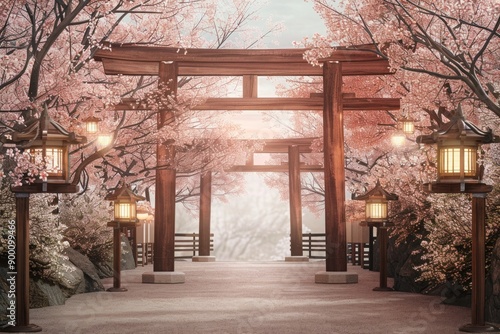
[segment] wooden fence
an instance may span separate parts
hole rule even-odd
[[[174,244],[176,256],[174,257],[177,259],[184,259],[191,258],[197,255],[199,250],[199,234],[195,233],[176,233],[175,236],[175,244]],[[147,243],[143,244],[137,244],[137,265],[145,265],[153,262],[154,243]],[[212,232],[210,235],[210,250],[213,251],[213,238],[214,234]]]
[[[307,256],[311,259],[326,259],[326,234],[322,233],[306,233],[302,235],[302,248],[305,256]],[[369,268],[370,260],[370,250],[369,243],[362,244],[360,243],[347,243],[347,261],[354,264],[359,265],[366,269]]]

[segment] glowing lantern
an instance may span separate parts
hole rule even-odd
[[[79,144],[85,142],[86,138],[82,136],[78,136],[73,133],[66,130],[58,123],[51,119],[46,108],[44,108],[39,119],[35,119],[27,123],[25,129],[21,131],[14,131],[7,134],[6,146],[11,142],[18,148],[29,152],[31,156],[32,162],[39,162],[44,165],[47,174],[41,176],[41,181],[51,183],[69,183],[69,150],[68,148],[70,144]]]
[[[136,202],[139,200],[144,200],[145,198],[141,196],[137,195],[131,190],[130,186],[122,182],[121,186],[115,190],[114,194],[109,194],[104,198],[107,200],[114,201],[114,222],[118,222],[123,227],[130,226],[134,226],[137,221],[136,208]]]
[[[114,201],[114,220],[108,223],[108,226],[113,227],[113,269],[114,273],[113,282],[113,287],[109,288],[108,291],[113,292],[123,292],[128,290],[121,286],[121,234],[120,230],[124,227],[135,227],[137,223],[136,210],[136,202],[139,200],[144,200],[145,198],[134,193],[128,184],[122,182],[120,186],[112,194],[108,194],[105,198],[107,200]]]
[[[353,196],[353,200],[365,200],[365,218],[367,222],[382,223],[386,221],[388,217],[388,200],[397,200],[398,196],[394,194],[389,193],[382,188],[379,181],[377,181],[376,186],[365,194],[357,196]]]
[[[107,134],[100,134],[97,139],[98,146],[99,148],[103,148],[111,144],[112,140],[113,139],[111,135]]]
[[[494,136],[491,130],[484,131],[465,119],[459,106],[453,118],[447,123],[442,125],[440,129],[429,135],[424,135],[417,137],[417,142],[421,144],[437,144],[437,179],[436,183],[461,183],[460,191],[465,191],[465,183],[478,183],[482,177],[477,161],[478,155],[479,145],[483,143],[489,143],[498,141],[498,137]]]
[[[398,121],[400,129],[401,129],[403,133],[408,134],[413,134],[415,131],[415,127],[414,120],[406,118],[403,118]]]
[[[142,206],[141,206],[137,208],[137,219],[141,221],[143,221],[147,219],[149,215],[149,211],[146,207]]]
[[[100,118],[93,116],[91,116],[83,120],[86,126],[86,132],[90,134],[94,134],[98,132],[99,130],[99,123],[101,120]]]
[[[365,222],[361,222],[371,227],[375,227],[380,230],[376,238],[380,240],[380,285],[372,290],[376,291],[392,291],[393,289],[387,286],[387,246],[388,236],[387,229],[394,224],[388,220],[388,200],[397,200],[398,196],[392,193],[389,193],[382,188],[378,179],[376,185],[373,189],[362,195],[352,197],[353,200],[365,200]]]

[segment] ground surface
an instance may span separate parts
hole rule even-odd
[[[185,284],[142,284],[142,272],[153,270],[151,265],[122,272],[122,285],[128,292],[100,292],[72,296],[64,305],[31,310],[30,317],[31,323],[41,326],[44,332],[53,334],[60,333],[76,334],[85,333],[168,333],[172,334],[219,333],[237,334],[272,333],[296,334],[309,333],[321,334],[404,333],[456,333],[459,326],[470,322],[470,309],[461,307],[441,305],[439,297],[397,292],[376,292],[371,290],[378,285],[378,273],[361,269],[357,266],[349,266],[348,271],[359,273],[359,284],[314,284],[314,273],[326,270],[323,261],[304,263],[266,262],[229,262],[197,263],[178,261],[175,270],[185,273]],[[112,278],[104,281],[106,287],[112,286]]]

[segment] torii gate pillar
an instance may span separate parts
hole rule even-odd
[[[307,256],[303,256],[302,241],[302,212],[301,191],[300,168],[300,154],[298,145],[291,145],[288,147],[289,187],[290,217],[290,244],[291,256],[284,257],[286,262],[306,262],[310,260]]]
[[[198,256],[193,256],[192,261],[195,262],[215,262],[215,256],[210,256],[210,241],[211,235],[210,231],[211,215],[211,203],[212,171],[207,171],[200,175],[200,199],[199,222],[199,243]]]
[[[142,277],[143,283],[184,283],[185,279],[184,273],[174,271],[175,251],[175,197],[176,171],[174,167],[175,147],[173,142],[170,141],[166,142],[158,142],[157,147],[157,163],[155,197],[155,224],[154,233],[155,241],[154,246],[153,265],[154,271],[144,273]],[[177,93],[177,64],[174,62],[161,62],[159,65],[159,85],[167,89],[167,93],[175,97]],[[166,110],[164,109],[159,111],[157,125],[158,129],[160,129],[171,121],[173,114],[172,110]]]
[[[347,272],[347,249],[345,207],[345,183],[343,113],[342,90],[342,66],[341,62],[328,61],[323,64],[324,109],[323,118],[324,144],[324,155],[325,203],[325,223],[326,245],[326,272],[315,273],[315,283],[358,283],[358,274]]]

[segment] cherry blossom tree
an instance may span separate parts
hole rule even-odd
[[[223,133],[229,138],[235,129],[224,131],[202,131],[211,128],[224,128],[219,118],[210,113],[195,116],[188,106],[211,92],[216,96],[227,92],[228,87],[214,78],[184,78],[179,83],[179,92],[176,98],[176,120],[160,132],[155,129],[157,113],[164,103],[172,103],[173,99],[158,85],[156,77],[105,77],[101,65],[93,60],[93,54],[107,42],[132,43],[168,46],[183,48],[190,47],[248,47],[254,45],[259,37],[273,31],[276,27],[270,27],[268,31],[259,32],[247,26],[247,22],[256,16],[254,1],[200,1],[168,2],[152,0],[138,3],[127,1],[58,1],[52,2],[31,0],[27,1],[6,1],[1,3],[2,20],[0,42],[2,73],[0,83],[3,132],[21,128],[25,120],[37,116],[42,108],[48,107],[51,117],[71,131],[84,135],[83,120],[89,116],[101,115],[101,132],[112,133],[113,143],[106,148],[95,150],[95,138],[90,137],[88,143],[77,148],[72,153],[77,157],[72,165],[89,164],[83,172],[82,181],[84,188],[94,171],[90,161],[104,157],[103,169],[108,168],[107,173],[141,180],[155,173],[154,155],[151,149],[159,138],[174,138],[180,147],[186,148],[185,142],[193,140],[194,129],[199,137],[220,138]],[[155,104],[150,110],[114,111],[112,106],[123,98],[148,99]]]
[[[105,212],[79,212],[73,208],[76,203],[97,203],[102,194],[116,186],[121,179],[133,184],[139,194],[153,189],[156,166],[155,146],[158,141],[174,140],[178,151],[172,163],[178,171],[178,200],[189,204],[199,193],[199,173],[209,170],[215,170],[214,185],[218,188],[213,192],[222,196],[240,189],[237,176],[222,174],[224,168],[236,162],[249,145],[232,139],[237,136],[239,129],[225,124],[219,113],[194,113],[190,107],[208,97],[222,96],[238,87],[238,82],[233,77],[223,81],[218,78],[180,78],[176,97],[159,83],[156,76],[105,76],[101,65],[92,58],[97,50],[109,47],[110,43],[133,43],[143,45],[177,47],[181,53],[184,48],[243,48],[259,46],[260,38],[277,30],[278,26],[252,28],[248,23],[257,17],[258,1],[238,0],[191,0],[185,1],[65,0],[61,1],[31,0],[7,0],[0,2],[0,136],[24,129],[26,122],[38,118],[45,107],[52,118],[68,130],[87,137],[87,142],[71,149],[72,175],[78,175],[82,191],[89,191],[88,196],[61,198],[60,204],[61,218],[68,223],[66,237],[74,247],[91,256],[100,257],[106,248],[106,233],[101,228],[108,220]],[[44,177],[46,161],[34,160],[28,153],[0,147],[1,178],[7,186],[21,181],[34,182]],[[100,147],[97,135],[85,133],[84,119],[92,116],[101,118],[99,134],[110,134],[111,142]],[[157,113],[168,105],[173,111],[174,119],[159,131],[156,126]],[[148,101],[148,109],[141,106],[128,110],[119,110],[113,106],[124,99]],[[84,238],[85,231],[95,224],[92,234]],[[40,235],[31,234],[33,241],[49,232],[44,230]],[[53,236],[60,235],[60,230],[54,230]]]
[[[470,199],[466,196],[429,195],[421,191],[422,184],[434,179],[435,155],[431,148],[418,149],[413,136],[407,137],[405,145],[397,149],[391,145],[390,138],[394,131],[397,120],[405,116],[416,120],[418,130],[425,132],[435,129],[452,117],[458,105],[462,106],[467,118],[478,125],[492,127],[494,134],[499,132],[498,116],[500,116],[498,77],[499,61],[498,57],[500,13],[494,1],[469,2],[384,0],[380,1],[345,1],[313,0],[313,5],[323,18],[329,32],[327,36],[316,35],[296,44],[311,47],[305,56],[313,65],[319,65],[321,58],[329,55],[334,46],[368,45],[381,57],[388,59],[394,74],[382,77],[344,78],[343,91],[362,97],[401,97],[402,112],[344,112],[346,163],[346,178],[348,190],[354,193],[363,193],[379,180],[387,190],[399,194],[399,201],[393,204],[391,216],[397,225],[393,233],[402,243],[409,234],[419,237],[423,242],[425,264],[420,267],[424,279],[437,284],[449,280],[468,286],[470,279],[467,261],[470,239]],[[296,117],[294,133],[321,137],[321,115],[312,113],[307,117],[302,113]],[[498,185],[498,162],[495,157],[498,144],[482,147],[486,152],[482,163],[486,166],[490,184]],[[282,93],[290,96],[321,91],[321,83],[304,77],[301,83]],[[320,175],[315,182],[303,182],[303,191],[322,196],[322,181]],[[498,220],[488,218],[488,246],[498,238]],[[497,217],[498,195],[495,189],[490,196],[489,217]],[[315,147],[322,147],[320,139]]]

